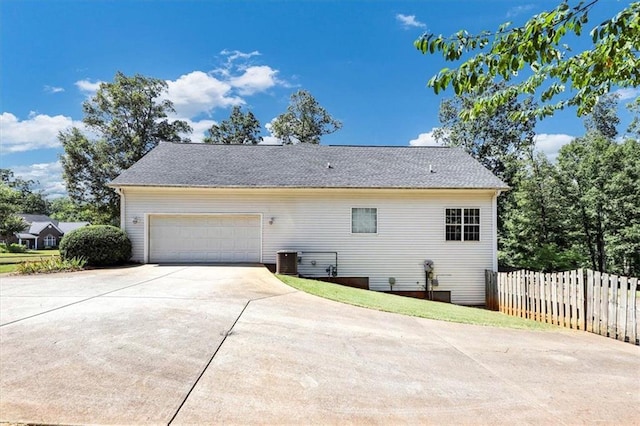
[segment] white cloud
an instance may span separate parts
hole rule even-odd
[[[201,113],[208,113],[217,108],[223,108],[235,105],[240,105],[246,103],[243,99],[232,94],[232,86],[227,82],[222,81],[208,74],[201,71],[195,71],[181,76],[176,81],[167,81],[168,87],[166,97],[173,102],[177,115],[181,117],[193,117]]]
[[[188,118],[192,119],[203,114],[210,115],[214,110],[228,108],[232,106],[246,104],[245,97],[266,91],[274,87],[291,87],[287,82],[278,78],[279,71],[267,65],[258,65],[250,64],[251,59],[261,54],[257,51],[245,52],[234,50],[224,50],[220,52],[222,56],[221,66],[208,72],[197,70],[184,74],[173,80],[167,80],[167,90],[162,97],[171,101],[176,111],[172,118]],[[102,81],[93,81],[85,78],[74,83],[84,93],[89,96],[94,95],[99,88]]]
[[[197,121],[193,121],[187,118],[180,119],[184,121],[192,128],[193,132],[190,134],[184,136],[188,137],[192,142],[197,143],[202,142],[205,136],[207,130],[211,128],[215,124],[217,124],[217,122],[213,120],[209,120],[205,119]]]
[[[31,113],[28,119],[24,120],[20,120],[13,114],[7,112],[0,114],[0,134],[2,134],[1,143],[3,153],[22,152],[36,149],[51,148],[59,147],[59,142],[57,138],[58,133],[73,126],[82,127],[82,122],[75,122],[69,117],[61,115],[53,116]]]
[[[269,135],[265,136],[263,136],[263,140],[258,144],[265,145],[282,145],[282,140],[274,136],[272,130],[273,123],[276,119],[278,117],[274,117],[270,122],[266,123],[264,127],[266,128],[267,132],[269,132]]]
[[[524,13],[531,11],[535,6],[535,4],[527,4],[525,5],[521,5],[510,8],[507,12],[506,17],[508,18],[512,18]]]
[[[282,141],[276,137],[271,135],[267,136],[263,136],[263,138],[261,142],[259,142],[259,144],[264,145],[282,145]]]
[[[67,195],[66,189],[62,175],[62,164],[57,160],[56,162],[31,164],[26,166],[13,166],[11,169],[15,176],[27,180],[31,180],[40,182],[38,188],[43,190],[48,197],[55,198]]]
[[[551,161],[555,161],[558,155],[560,148],[564,145],[571,142],[575,137],[570,135],[564,134],[548,134],[543,133],[537,134],[534,138],[534,140],[537,150],[544,152]]]
[[[246,53],[236,50],[229,50],[225,49],[220,52],[220,54],[227,57],[227,65],[230,66],[238,59],[241,59],[245,61],[252,57],[261,55],[259,51],[254,51]]]
[[[640,89],[634,88],[622,88],[624,89],[619,89],[614,92],[615,95],[617,95],[619,100],[628,100],[637,98],[640,94]]]
[[[272,87],[276,86],[279,82],[276,77],[277,71],[268,66],[252,66],[245,69],[242,75],[230,78],[229,81],[232,87],[236,88],[241,95],[250,95],[264,91]]]
[[[414,146],[441,146],[442,144],[438,142],[435,138],[433,134],[436,129],[435,127],[429,132],[419,134],[417,138],[409,141],[409,145]]]
[[[397,14],[395,19],[400,22],[403,26],[403,27],[407,29],[412,28],[427,28],[426,24],[421,22],[417,20],[415,15],[411,15]]]
[[[84,80],[80,80],[75,82],[76,88],[77,86],[79,90],[88,95],[92,95],[96,93],[99,88],[101,83],[104,83],[101,81],[91,82],[90,80],[86,79]]]
[[[45,92],[53,94],[63,92],[65,91],[65,89],[61,87],[52,86],[48,85],[45,85],[43,89]]]

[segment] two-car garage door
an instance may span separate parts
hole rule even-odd
[[[178,262],[182,263],[197,262],[260,262],[261,244],[261,220],[259,215],[151,215],[149,219],[149,262],[158,263]]]

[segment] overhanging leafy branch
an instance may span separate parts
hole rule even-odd
[[[542,118],[568,106],[576,106],[578,115],[584,115],[591,111],[600,96],[608,92],[614,87],[637,87],[640,82],[640,2],[633,2],[610,19],[599,24],[590,32],[592,48],[571,56],[571,48],[562,41],[569,34],[582,35],[584,25],[588,23],[590,10],[600,0],[594,0],[588,3],[582,2],[571,8],[565,0],[554,9],[534,16],[522,26],[513,28],[509,22],[502,24],[495,33],[485,31],[475,36],[463,30],[449,37],[426,33],[414,42],[415,47],[424,54],[441,53],[446,61],[454,62],[461,60],[464,55],[473,52],[479,52],[454,69],[445,68],[429,80],[428,84],[437,94],[451,86],[457,96],[465,93],[477,95],[477,99],[472,108],[462,111],[461,116],[465,119],[472,119],[481,112],[492,113],[516,94],[537,95],[537,107],[528,111],[522,111],[512,118],[523,119],[532,116]],[[500,91],[488,94],[484,90],[494,79],[510,83]],[[525,79],[517,78],[522,70],[528,66],[531,74]],[[568,87],[571,93],[563,99],[559,96],[567,91]]]

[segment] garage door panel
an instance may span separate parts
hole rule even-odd
[[[260,219],[259,215],[181,216],[155,216],[151,215],[149,225],[149,262],[260,262],[261,233]]]

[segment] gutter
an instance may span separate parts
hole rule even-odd
[[[205,185],[169,184],[114,184],[110,183],[105,186],[116,189],[125,188],[183,188],[206,189],[318,189],[327,190],[336,189],[369,190],[373,189],[380,190],[445,190],[449,191],[454,190],[481,190],[496,191],[498,194],[510,190],[510,187],[427,187],[405,186],[390,187],[382,186],[372,186],[368,187],[358,186],[258,186],[236,185],[227,185],[223,186]]]
[[[494,272],[498,272],[498,239],[497,206],[497,199],[500,194],[505,191],[496,190],[492,198],[492,219],[494,231],[494,237],[492,243],[492,268]]]

